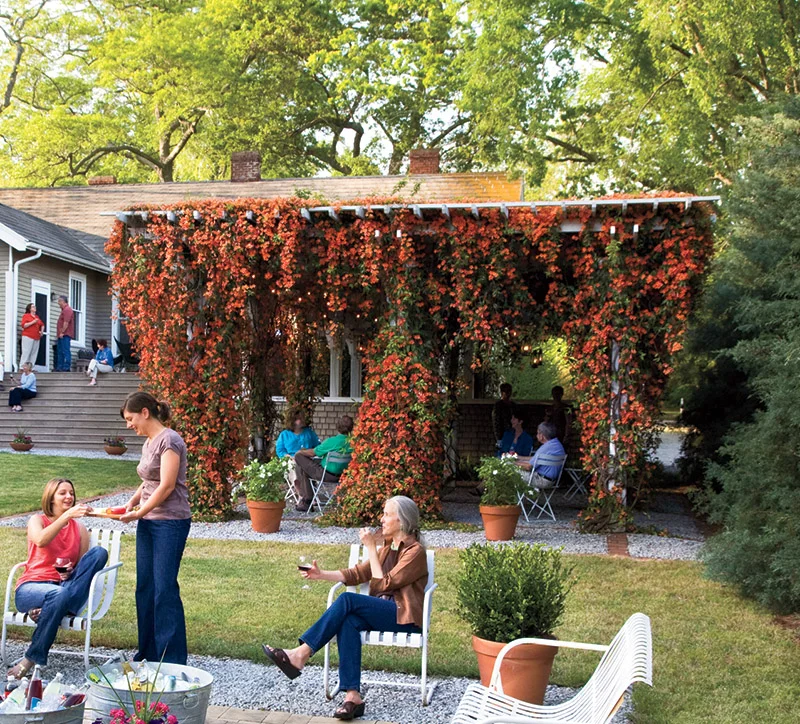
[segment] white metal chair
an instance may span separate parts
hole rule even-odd
[[[427,664],[433,591],[439,586],[434,581],[434,551],[427,549],[427,558],[428,578],[424,593],[422,633],[406,633],[367,631],[361,633],[362,645],[372,645],[391,646],[422,649],[420,691],[423,707],[430,703],[437,683],[429,683],[427,677]],[[323,681],[325,694],[328,699],[332,699],[340,690],[338,684],[334,689],[330,684],[330,642],[324,648],[324,660]],[[368,560],[368,553],[358,544],[351,545],[348,567],[355,567],[358,563]],[[374,680],[361,680],[367,684],[410,688],[418,685],[400,681]],[[337,592],[345,588],[344,583],[336,583],[329,592],[327,605],[328,609],[333,605]],[[365,583],[358,587],[347,587],[348,591],[368,595],[369,584]]]
[[[591,477],[591,473],[587,472],[580,468],[564,468],[572,483],[570,487],[565,494],[566,500],[571,500],[578,494],[588,495],[586,484]]]
[[[643,682],[652,686],[652,648],[650,619],[642,613],[635,613],[627,621],[608,646],[534,638],[516,640],[506,645],[499,654],[494,667],[490,685],[485,687],[478,683],[470,684],[462,699],[450,724],[522,724],[541,722],[552,724],[601,724],[609,722],[622,703],[626,693],[634,682]],[[584,649],[604,652],[600,662],[586,685],[570,700],[553,706],[535,705],[515,699],[503,693],[501,675],[503,657],[513,648],[528,643],[533,643],[564,648]]]
[[[330,451],[326,456],[323,466],[323,473],[319,480],[308,478],[312,489],[312,500],[309,506],[310,511],[316,507],[320,513],[323,513],[330,503],[333,498],[334,491],[339,481],[339,476],[328,473],[327,468],[331,463],[338,464],[349,465],[352,457],[350,454],[345,454],[335,451]]]
[[[90,667],[89,656],[101,656],[89,653],[92,624],[103,617],[109,609],[113,598],[117,579],[117,571],[122,565],[120,558],[121,531],[105,529],[90,529],[90,547],[101,546],[108,551],[108,561],[106,566],[95,574],[91,582],[87,604],[76,616],[67,616],[62,619],[60,629],[86,632],[83,656],[86,669]],[[0,656],[3,666],[7,665],[6,649],[7,631],[8,626],[17,626],[34,627],[38,625],[24,612],[18,612],[13,605],[13,586],[17,571],[27,562],[21,562],[12,567],[7,582],[3,613],[2,636],[0,640]],[[51,649],[51,652],[69,655],[77,655],[73,652]]]
[[[296,463],[293,458],[290,458],[289,466],[286,473],[285,480],[287,488],[284,499],[292,505],[296,505],[300,502],[301,498],[295,487],[296,474],[295,469]]]
[[[530,515],[538,510],[537,519],[545,514],[555,521],[556,517],[551,504],[551,499],[558,487],[564,470],[564,465],[567,457],[566,453],[562,454],[542,454],[538,453],[531,459],[531,470],[524,489],[518,493],[518,501],[526,521],[530,521]],[[551,480],[536,472],[536,466],[558,467],[558,474],[556,478]]]

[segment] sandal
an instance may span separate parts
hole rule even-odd
[[[351,701],[345,701],[342,705],[338,707],[334,713],[334,718],[341,720],[352,720],[364,716],[365,710],[365,703],[363,700],[361,703],[357,704]]]
[[[295,679],[301,675],[301,670],[295,667],[289,660],[287,655],[283,649],[277,648],[274,649],[262,643],[262,648],[266,656],[290,679]]]
[[[20,680],[26,676],[34,667],[35,663],[23,657],[21,661],[7,671],[7,677],[12,677],[18,680]],[[28,661],[27,665],[23,662]]]

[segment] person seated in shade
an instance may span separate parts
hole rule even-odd
[[[320,440],[314,430],[306,424],[306,419],[302,410],[287,416],[287,428],[280,433],[276,442],[276,455],[281,458],[289,458],[289,463],[286,478],[289,485],[296,487],[297,474],[294,457],[299,450],[314,448],[320,444]]]
[[[13,412],[22,412],[23,408],[21,404],[22,400],[35,398],[37,396],[36,377],[30,362],[25,362],[22,367],[22,372],[19,385],[11,389],[9,393],[9,400],[8,404]]]
[[[105,567],[108,557],[107,551],[100,546],[90,547],[90,534],[84,525],[76,519],[84,517],[90,509],[88,505],[78,504],[73,483],[66,478],[53,478],[45,485],[42,498],[42,512],[31,516],[27,526],[27,542],[28,556],[24,572],[17,581],[15,603],[17,610],[26,614],[37,623],[31,642],[20,662],[8,670],[8,675],[20,679],[36,664],[43,666],[47,665],[48,655],[64,616],[79,613],[88,600],[90,585],[95,574]]]
[[[336,637],[339,656],[339,688],[346,692],[344,702],[334,711],[334,717],[341,720],[350,720],[365,715],[365,703],[360,695],[361,673],[361,631],[375,630],[403,633],[420,633],[422,629],[424,596],[428,575],[426,550],[420,539],[419,510],[414,501],[404,495],[388,498],[384,505],[380,533],[374,533],[368,528],[361,528],[359,537],[368,555],[368,560],[352,568],[339,570],[320,570],[315,559],[309,570],[300,572],[307,579],[341,582],[350,587],[369,582],[369,596],[345,591],[299,639],[300,645],[288,650],[262,645],[265,655],[290,679],[297,678],[311,656]]]
[[[501,397],[495,403],[492,410],[492,423],[498,449],[499,449],[503,436],[506,432],[511,429],[511,418],[515,405],[511,398],[513,391],[511,383],[504,383],[500,385]]]
[[[507,453],[515,453],[519,456],[530,457],[533,447],[533,439],[524,429],[524,415],[519,408],[515,408],[511,418],[511,429],[505,432],[500,442],[500,447],[498,452],[498,456]]]
[[[536,485],[537,481],[542,484],[536,487],[549,487],[559,477],[560,467],[541,463],[536,460],[543,455],[564,455],[565,451],[557,436],[556,426],[552,423],[546,421],[539,424],[537,431],[537,441],[541,444],[532,457],[517,459],[517,464],[524,470],[529,471],[533,470],[534,476],[532,482]]]
[[[328,462],[329,453],[335,452],[345,455],[351,454],[350,437],[354,424],[351,416],[343,415],[337,424],[338,435],[329,438],[315,447],[301,449],[295,454],[294,458],[296,465],[296,480],[295,485],[300,501],[296,506],[296,510],[303,512],[308,510],[313,498],[313,492],[309,479],[321,480],[324,472],[326,482],[337,483],[341,474],[346,467],[346,463]]]
[[[90,360],[86,373],[91,378],[88,386],[95,386],[97,383],[97,378],[98,372],[103,373],[108,373],[114,371],[114,358],[112,352],[108,347],[106,339],[98,339],[97,344],[98,348],[94,359]]]
[[[555,385],[550,392],[553,399],[553,404],[546,410],[545,420],[554,424],[557,438],[563,443],[565,442],[569,426],[570,408],[563,402],[564,388],[559,385]]]

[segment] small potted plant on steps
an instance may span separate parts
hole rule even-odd
[[[28,451],[33,448],[34,445],[31,437],[23,430],[18,430],[13,437],[10,445],[13,450],[18,451]]]
[[[127,444],[122,436],[115,435],[104,438],[104,449],[107,454],[112,455],[123,455],[127,450]]]
[[[523,485],[523,479],[519,468],[513,460],[505,458],[483,457],[478,468],[478,476],[483,488],[479,509],[483,522],[486,539],[491,541],[504,540],[511,540],[514,536],[521,509],[518,503],[518,494]]]
[[[241,470],[239,484],[234,490],[235,495],[240,492],[244,494],[251,519],[251,524],[254,531],[264,533],[278,532],[285,504],[286,484],[286,475],[288,468],[288,459],[276,457],[265,463],[254,460]]]
[[[506,644],[521,638],[553,639],[553,633],[562,619],[567,597],[574,583],[573,567],[564,563],[560,549],[550,549],[540,544],[533,545],[517,542],[499,546],[475,543],[460,553],[461,567],[457,584],[458,613],[471,627],[482,684],[489,685],[497,656]],[[557,648],[543,644],[522,644],[511,649],[503,658],[500,672],[503,691],[512,697],[535,704],[542,704]]]

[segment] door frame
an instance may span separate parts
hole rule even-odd
[[[46,295],[47,303],[47,326],[45,330],[41,341],[45,346],[45,366],[35,365],[34,372],[49,372],[52,359],[52,347],[50,331],[52,327],[52,320],[50,300],[51,296],[51,283],[35,278],[31,280],[31,288],[30,301],[35,304],[35,298],[37,293]]]

